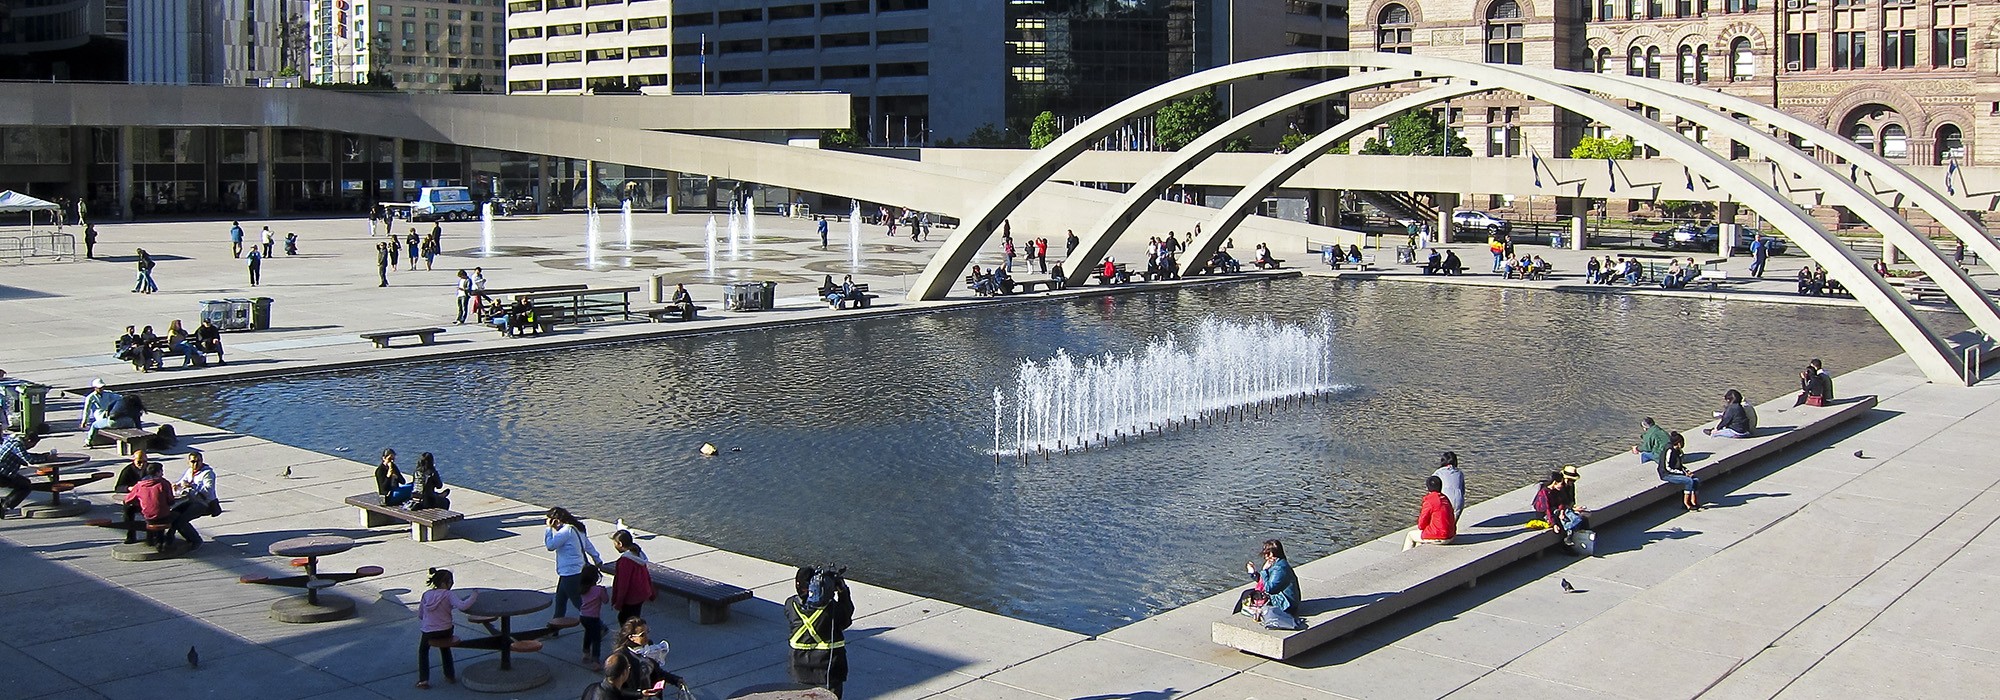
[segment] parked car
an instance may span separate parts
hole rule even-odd
[[[1455,228],[1462,230],[1483,231],[1490,233],[1511,233],[1511,223],[1482,211],[1467,210],[1454,212],[1452,219]]]
[[[1695,224],[1684,223],[1655,233],[1651,239],[1654,244],[1672,250],[1689,249],[1716,250],[1718,230],[1715,226],[1702,227]]]
[[[1741,230],[1733,248],[1734,254],[1747,255],[1751,254],[1750,245],[1759,232],[1746,228]],[[1788,245],[1784,239],[1766,234],[1765,239],[1768,245],[1768,255],[1773,256],[1784,255],[1788,249]]]

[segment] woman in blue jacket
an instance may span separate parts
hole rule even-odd
[[[1278,539],[1264,541],[1261,552],[1264,563],[1260,571],[1254,563],[1246,564],[1246,570],[1257,582],[1256,591],[1246,591],[1235,607],[1239,613],[1246,603],[1260,591],[1269,597],[1265,607],[1278,609],[1296,617],[1301,596],[1298,580],[1285,554],[1282,544]]]

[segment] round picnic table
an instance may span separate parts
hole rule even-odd
[[[780,683],[761,684],[740,689],[729,695],[728,700],[838,700],[837,696],[828,689],[786,682]]]
[[[90,461],[89,456],[73,453],[65,454],[57,453],[45,461],[33,462],[27,466],[36,470],[36,475],[47,475],[48,481],[31,483],[31,490],[48,492],[50,497],[47,503],[25,503],[22,507],[23,514],[30,518],[51,518],[75,516],[88,511],[91,505],[88,501],[76,498],[64,498],[63,493],[93,482],[112,476],[112,472],[98,472],[85,477],[63,479],[62,470],[84,465]]]
[[[478,692],[513,693],[541,686],[552,678],[547,665],[532,659],[514,659],[513,645],[548,635],[551,631],[546,628],[514,633],[511,623],[511,617],[534,613],[549,608],[553,602],[553,595],[543,591],[520,589],[490,589],[476,588],[469,590],[479,595],[464,612],[469,617],[497,618],[500,632],[492,636],[459,642],[456,647],[498,650],[498,658],[477,662],[465,668],[459,676],[464,687]]]
[[[347,552],[358,544],[352,539],[344,536],[319,535],[292,538],[272,543],[269,547],[270,555],[302,559],[303,576],[277,577],[243,576],[239,582],[305,588],[306,594],[303,598],[288,598],[275,601],[271,608],[271,616],[277,621],[291,623],[313,623],[339,620],[352,616],[355,606],[353,600],[329,594],[322,597],[320,591],[347,580],[381,574],[381,567],[362,567],[353,573],[321,573],[318,569],[318,558]]]

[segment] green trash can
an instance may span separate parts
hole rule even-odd
[[[50,387],[21,380],[0,380],[0,392],[4,392],[11,412],[7,419],[14,430],[29,434],[41,434],[46,432],[45,417],[47,393]]]
[[[249,330],[269,330],[271,317],[271,308],[273,299],[268,297],[255,297],[252,301],[249,324]]]

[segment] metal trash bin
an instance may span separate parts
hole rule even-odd
[[[215,325],[219,330],[230,331],[249,330],[251,326],[251,315],[254,304],[250,299],[233,298],[220,300],[201,300],[201,318]]]
[[[256,297],[251,300],[251,307],[249,315],[249,330],[269,330],[271,321],[271,311],[273,299],[268,297]]]
[[[759,310],[775,310],[776,289],[777,285],[775,282],[762,282],[760,292],[757,296],[759,303],[755,308]]]
[[[730,310],[750,310],[749,302],[751,294],[750,289],[759,285],[753,283],[733,282],[725,285],[723,300],[724,308]]]
[[[4,419],[12,430],[31,435],[45,433],[46,395],[51,387],[17,379],[0,380],[0,393],[6,394],[6,402],[10,412]]]

